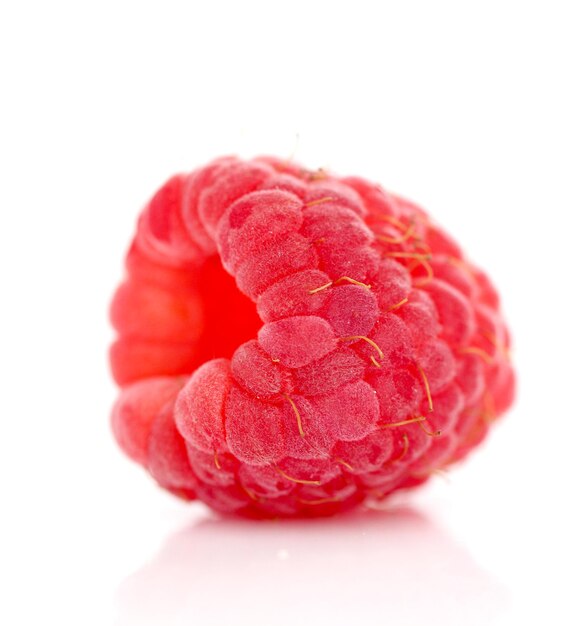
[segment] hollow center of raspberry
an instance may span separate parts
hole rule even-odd
[[[263,323],[258,316],[255,303],[239,291],[233,277],[225,271],[218,255],[209,258],[202,267],[198,275],[198,289],[203,301],[203,328],[199,341],[199,364],[211,359],[221,357],[230,358],[235,350],[243,343],[256,337],[257,332]]]

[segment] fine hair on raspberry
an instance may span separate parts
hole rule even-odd
[[[500,311],[499,298],[489,278],[466,258],[458,244],[419,206],[360,177],[343,177],[268,156],[246,161],[226,156],[188,174],[173,175],[153,196],[141,213],[126,257],[125,276],[112,301],[110,313],[117,336],[110,350],[111,370],[121,391],[112,411],[112,430],[123,452],[146,469],[160,486],[186,500],[200,500],[218,512],[254,517],[327,516],[385,498],[394,492],[423,484],[432,474],[461,460],[485,438],[495,421],[513,402],[515,379],[509,355],[510,337]]]

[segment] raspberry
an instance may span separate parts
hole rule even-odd
[[[499,311],[499,297],[487,276],[464,257],[459,246],[416,205],[358,177],[340,178],[319,170],[315,173],[272,157],[260,157],[248,162],[226,156],[190,174],[176,175],[160,188],[142,212],[126,260],[126,276],[112,300],[111,321],[119,336],[109,351],[113,375],[122,390],[112,413],[113,432],[124,452],[148,471],[160,486],[187,500],[199,499],[218,511],[255,517],[328,515],[423,484],[435,471],[461,460],[486,437],[493,422],[512,404],[515,381],[509,358],[510,336]]]
[[[260,345],[271,357],[274,362],[280,362],[282,366],[293,369],[307,365],[313,361],[323,357],[336,347],[337,341],[333,330],[329,323],[320,316],[294,316],[266,324],[258,332],[258,341]]]

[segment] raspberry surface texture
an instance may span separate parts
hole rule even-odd
[[[109,354],[113,375],[122,390],[112,412],[113,433],[127,455],[147,469],[160,486],[183,498],[201,500],[217,511],[255,517],[328,515],[420,485],[435,472],[462,459],[485,438],[492,424],[513,402],[514,375],[509,356],[510,335],[500,314],[498,295],[486,275],[465,258],[459,246],[415,204],[358,177],[340,177],[266,156],[247,161],[225,156],[189,174],[174,176],[161,187],[142,211],[126,260],[126,275],[111,304],[111,321],[118,334]]]

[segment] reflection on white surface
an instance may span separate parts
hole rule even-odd
[[[403,625],[437,624],[474,626],[492,623],[509,605],[508,592],[474,563],[467,553],[439,528],[423,516],[411,510],[405,509],[387,512],[367,511],[329,520],[260,522],[226,519],[207,519],[173,534],[154,560],[122,582],[116,597],[118,626],[192,624],[207,626],[227,626],[241,624],[281,626],[378,623]]]

